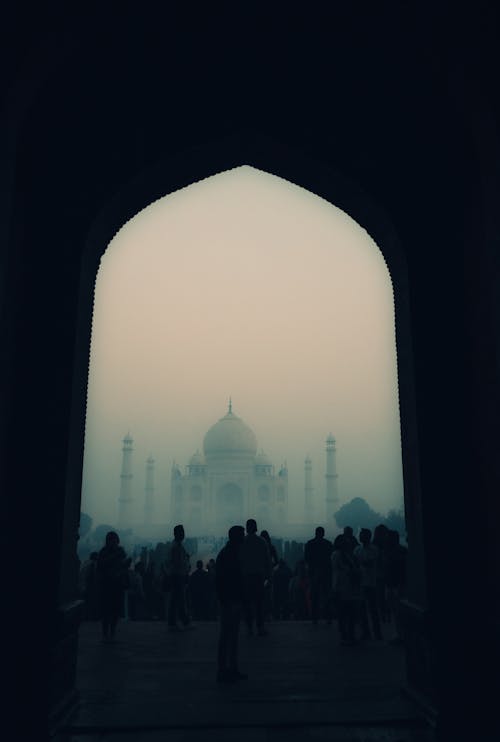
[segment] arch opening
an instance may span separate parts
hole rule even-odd
[[[393,229],[385,216],[379,211],[361,193],[355,193],[339,176],[332,177],[330,183],[325,185],[325,174],[316,166],[296,158],[294,174],[287,162],[294,161],[287,156],[277,155],[268,148],[267,153],[249,158],[265,172],[273,172],[325,199],[331,204],[341,204],[345,213],[364,226],[372,236],[380,235],[377,243],[383,254],[390,271],[394,287],[395,327],[401,417],[402,459],[404,475],[405,508],[407,517],[408,539],[413,555],[410,566],[412,586],[410,597],[425,605],[425,589],[423,557],[419,537],[419,513],[418,450],[416,443],[416,433],[411,355],[411,341],[407,299],[408,295],[406,270]],[[151,186],[145,176],[141,184],[135,184],[122,204],[115,203],[95,226],[90,239],[86,266],[88,274],[81,284],[90,285],[96,272],[96,257],[103,251],[103,235],[112,233],[114,225],[127,222],[122,218],[127,212],[130,216],[137,212],[137,194],[146,201],[158,186],[158,176],[156,186]],[[80,318],[90,318],[92,307],[88,302],[87,294],[86,312],[84,305]],[[205,170],[204,175],[215,174],[209,170],[218,168],[212,164]],[[280,469],[279,476],[287,477],[286,466]],[[175,187],[166,188],[162,186],[162,193],[174,191]],[[279,518],[283,519],[283,508],[280,504]],[[180,177],[182,166],[172,180]],[[260,516],[267,518],[269,513],[260,512]],[[290,546],[287,553],[292,554]]]

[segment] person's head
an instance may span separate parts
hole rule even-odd
[[[370,529],[366,528],[362,528],[359,535],[360,542],[364,545],[368,545],[370,542],[372,534]]]
[[[323,538],[325,533],[325,531],[323,527],[322,526],[318,526],[315,530],[315,534],[317,538]]]
[[[175,540],[181,541],[184,539],[185,535],[184,528],[182,524],[181,524],[174,526],[174,536]]]
[[[253,519],[248,519],[246,522],[246,530],[247,534],[255,534],[257,531],[257,524],[255,520]]]
[[[270,537],[270,536],[267,530],[263,530],[262,532],[261,530],[260,536],[269,543],[271,542]]]
[[[111,531],[106,534],[105,541],[106,546],[115,546],[119,545],[120,541],[119,537],[117,533],[113,531]]]
[[[228,532],[228,536],[230,544],[239,544],[243,542],[245,535],[245,529],[240,525],[235,525],[230,528]]]
[[[348,526],[345,526],[343,530],[343,534],[348,538],[352,538],[353,536],[353,531],[352,527]]]
[[[202,570],[203,568],[203,562],[202,560],[198,560],[196,563],[196,567],[198,570]]]
[[[215,561],[212,557],[209,561],[208,565],[211,567],[215,567]]]

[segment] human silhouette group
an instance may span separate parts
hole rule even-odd
[[[233,683],[245,678],[238,665],[238,641],[242,621],[250,638],[268,636],[270,621],[303,620],[317,626],[321,620],[330,625],[337,620],[341,645],[352,646],[369,641],[383,641],[383,625],[392,622],[392,644],[402,643],[399,617],[400,601],[405,592],[407,548],[400,544],[398,532],[379,524],[373,531],[361,527],[358,540],[349,526],[333,541],[327,540],[323,526],[316,527],[315,536],[305,544],[302,558],[296,563],[294,572],[278,554],[267,531],[258,532],[257,522],[251,518],[246,521],[246,527],[234,525],[229,529],[227,542],[205,569],[200,559],[191,571],[190,556],[184,547],[185,533],[183,525],[175,525],[173,537],[156,579],[164,600],[150,602],[150,614],[142,612],[146,604],[147,576],[154,574],[154,565],[146,568],[142,559],[133,567],[115,531],[107,533],[104,546],[99,552],[93,552],[80,571],[81,590],[85,600],[87,618],[101,620],[103,643],[115,642],[118,622],[122,615],[130,619],[145,617],[165,618],[170,632],[183,632],[195,628],[192,619],[198,621],[219,619],[216,680],[220,683]]]

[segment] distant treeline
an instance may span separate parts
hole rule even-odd
[[[372,509],[370,505],[362,497],[357,497],[345,504],[335,513],[334,517],[337,527],[342,529],[346,526],[351,526],[356,536],[361,528],[368,528],[372,530],[381,523],[391,530],[395,530],[399,533],[401,541],[406,541],[406,526],[403,510],[391,510],[385,516]]]

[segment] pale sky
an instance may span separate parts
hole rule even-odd
[[[299,523],[303,512],[304,457],[311,455],[317,512],[324,508],[325,439],[330,430],[337,439],[337,467],[341,503],[360,495],[379,511],[402,507],[403,495],[392,284],[382,254],[366,231],[339,209],[307,191],[274,176],[246,166],[195,183],[150,205],[121,228],[104,253],[96,283],[88,394],[82,506],[96,521],[116,524],[120,477],[122,439],[129,430],[134,439],[134,492],[138,514],[144,505],[145,459],[152,453],[156,461],[156,505],[158,521],[168,523],[170,469],[174,459],[183,467],[197,448],[202,448],[204,434],[227,410],[228,397],[233,397],[233,411],[253,429],[259,443],[277,467],[287,459],[289,471],[289,519]]]

